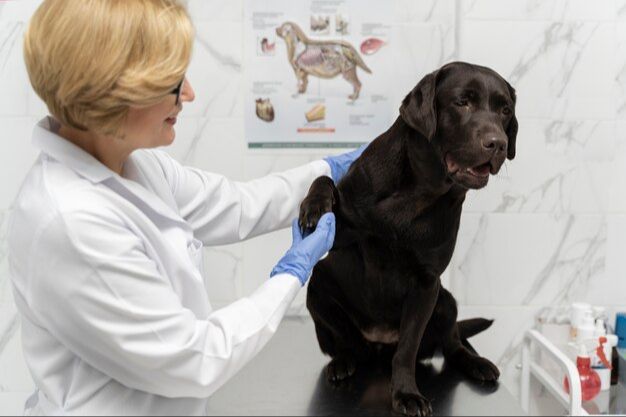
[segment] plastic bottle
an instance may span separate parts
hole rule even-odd
[[[580,344],[593,339],[594,338],[595,326],[594,319],[591,310],[586,310],[583,314],[581,321],[577,329],[576,338],[576,342]]]
[[[590,366],[591,362],[584,345],[581,344],[579,348],[579,353],[576,362],[579,374],[583,401],[588,401],[594,398],[600,392],[601,384],[600,378],[596,372]],[[569,382],[567,376],[564,379],[564,389],[569,395]]]
[[[577,336],[578,328],[582,322],[583,316],[588,312],[593,315],[591,304],[577,302],[572,304],[570,310],[570,321],[571,325],[570,330],[570,337],[572,341],[577,340]]]
[[[611,370],[612,366],[608,358],[610,358],[611,346],[608,341],[606,336],[600,336],[598,339],[598,344],[592,363],[592,369],[597,372],[601,382],[601,391],[609,390],[611,385]]]

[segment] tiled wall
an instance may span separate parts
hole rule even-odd
[[[451,60],[464,60],[490,66],[509,79],[518,91],[518,155],[484,191],[469,194],[455,255],[444,281],[458,299],[464,316],[480,315],[497,319],[492,329],[476,338],[477,348],[504,368],[503,382],[516,391],[517,342],[541,307],[582,299],[616,309],[626,305],[626,280],[621,276],[626,264],[626,123],[626,0],[391,0],[398,34],[392,41],[402,45],[403,52],[397,57],[397,74],[390,88],[397,105],[410,88],[426,73]],[[197,29],[193,61],[188,75],[196,91],[197,101],[187,105],[177,127],[177,140],[169,150],[179,161],[243,180],[302,164],[324,155],[319,151],[250,151],[246,148],[243,126],[243,13],[241,0],[189,0],[189,8]],[[0,3],[0,120],[4,149],[0,154],[0,413],[19,413],[23,397],[33,387],[20,353],[19,330],[7,276],[5,235],[7,214],[19,183],[37,154],[30,144],[30,132],[34,123],[45,114],[45,107],[30,90],[21,55],[21,39],[25,24],[40,0],[12,0]],[[206,249],[205,257],[210,297],[215,306],[223,305],[259,286],[290,243],[288,230],[237,245]],[[292,313],[303,313],[304,291],[293,306]]]

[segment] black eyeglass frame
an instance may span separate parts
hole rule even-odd
[[[182,89],[185,79],[186,78],[183,78],[176,88],[172,90],[171,94],[175,94],[176,96],[176,100],[175,105],[178,105],[180,101],[180,97],[181,95]]]

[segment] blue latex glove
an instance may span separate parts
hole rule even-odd
[[[363,151],[367,148],[368,144],[364,144],[355,150],[350,152],[334,156],[329,156],[323,159],[330,165],[331,171],[331,177],[336,185],[341,179],[347,172],[352,163],[361,155]]]
[[[292,222],[292,230],[293,242],[292,246],[280,260],[271,272],[270,277],[282,273],[287,273],[297,277],[303,286],[307,281],[312,270],[315,265],[323,255],[331,249],[334,241],[335,233],[335,217],[333,213],[326,213],[320,219],[314,232],[306,237],[302,236],[297,218]]]

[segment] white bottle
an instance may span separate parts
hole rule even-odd
[[[570,336],[571,340],[578,340],[577,334],[578,328],[582,323],[583,317],[587,314],[592,314],[592,308],[590,304],[577,302],[572,304],[570,310],[570,321],[571,325],[570,330]]]
[[[595,350],[591,356],[591,364],[594,368],[603,366],[601,361],[596,352],[596,350],[600,343],[600,337],[606,337],[606,330],[603,321],[600,319],[596,319],[593,337],[593,343],[596,345],[592,348]],[[607,337],[607,342],[603,346],[603,350],[606,356],[610,361],[611,355],[611,347]]]
[[[577,327],[576,336],[576,343],[583,343],[586,341],[592,340],[594,337],[595,328],[593,315],[591,310],[585,311],[581,320]]]
[[[594,335],[593,336],[595,340],[602,336],[606,336],[606,331],[603,320],[599,318],[598,317],[595,321]]]

